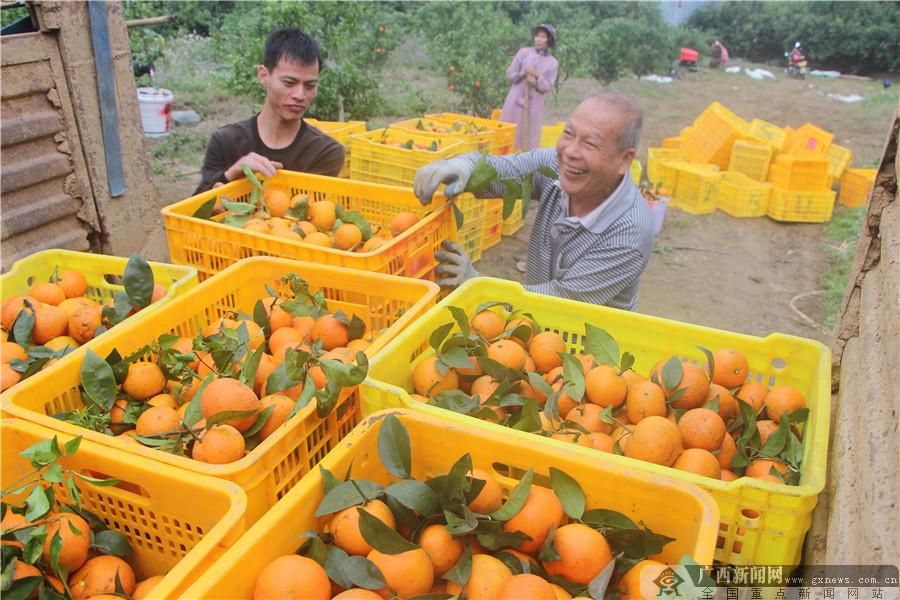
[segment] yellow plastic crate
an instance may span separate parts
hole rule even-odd
[[[674,137],[664,138],[662,142],[662,148],[667,149],[680,149],[684,139],[680,136],[676,136]]]
[[[173,301],[149,320],[119,326],[102,339],[93,349],[104,358],[115,349],[124,357],[166,333],[194,337],[208,324],[239,310],[251,315],[256,301],[266,295],[264,286],[275,282],[283,275],[295,273],[325,294],[329,310],[360,316],[369,331],[379,333],[366,352],[371,357],[434,303],[439,288],[431,282],[274,258],[258,257],[242,261]],[[85,439],[135,455],[153,458],[161,469],[176,469],[194,474],[209,475],[234,482],[246,491],[248,499],[247,521],[253,523],[280,498],[355,426],[359,419],[358,390],[344,390],[333,412],[324,419],[317,417],[313,402],[237,462],[213,465],[139,446],[53,418],[53,414],[75,410],[83,406],[79,385],[81,366],[85,352],[79,348],[68,363],[62,364],[51,373],[40,373],[25,381],[0,400],[3,414],[26,420],[69,435],[84,435]]]
[[[672,166],[677,172],[677,177],[674,192],[671,197],[670,206],[676,207],[692,214],[707,214],[715,211],[718,192],[718,185],[721,175],[714,165],[696,164],[680,162],[672,162]]]
[[[432,162],[454,157],[467,151],[463,144],[456,138],[439,138],[406,128],[390,127],[350,136],[351,151],[350,179],[411,188],[418,169]],[[437,144],[437,149],[432,151],[416,148],[408,148],[381,143],[384,139],[404,142],[409,141],[429,147],[433,144]]]
[[[487,208],[485,218],[483,236],[483,249],[486,250],[500,243],[502,238],[503,222],[502,214],[503,210],[503,199],[488,199],[485,202]]]
[[[522,228],[525,222],[524,217],[522,200],[518,199],[510,216],[503,221],[502,232],[502,236],[512,236]]]
[[[630,170],[630,174],[633,181],[636,185],[639,185],[641,181],[643,170],[641,163],[636,159],[632,161]]]
[[[541,136],[540,147],[554,147],[562,133],[565,127],[565,122],[559,122],[552,125],[543,125],[541,132]]]
[[[717,205],[719,209],[734,217],[758,217],[766,215],[772,188],[770,184],[755,181],[742,173],[734,171],[723,172],[719,183]]]
[[[823,158],[817,158],[810,155],[798,156],[786,154],[778,154],[770,164],[768,175],[768,182],[780,189],[794,191],[823,191],[831,188],[831,178],[828,172],[830,164]]]
[[[519,436],[485,430],[462,422],[448,422],[439,417],[410,411],[385,411],[372,416],[353,431],[339,449],[329,454],[320,465],[333,473],[376,482],[385,485],[394,481],[378,460],[377,438],[383,417],[393,413],[409,431],[414,478],[420,479],[446,474],[457,460],[466,453],[471,454],[473,466],[495,474],[505,498],[527,470],[534,468],[534,484],[550,487],[550,467],[561,470],[576,480],[586,493],[586,509],[602,508],[621,512],[636,522],[642,522],[652,530],[676,539],[664,548],[659,560],[676,565],[686,554],[702,565],[711,564],[716,534],[718,510],[710,497],[694,486],[629,469],[598,462],[590,462],[548,448],[536,447]],[[329,517],[315,518],[316,508],[323,498],[323,480],[316,470],[303,480],[188,590],[184,596],[198,600],[228,598],[251,599],[257,574],[276,557],[295,552],[303,533],[310,530],[323,531]]]
[[[411,130],[420,135],[438,140],[452,139],[460,141],[459,154],[477,152],[488,154],[493,143],[494,130],[467,132],[463,129],[458,131],[453,131],[454,123],[448,120],[421,117],[402,121],[391,124],[388,128],[399,128]],[[439,131],[434,131],[430,129],[419,129],[419,123],[425,128],[436,127]]]
[[[742,173],[751,179],[760,182],[766,182],[769,167],[772,157],[772,148],[766,144],[742,140],[736,140],[733,145],[727,171],[734,171]]]
[[[761,338],[528,292],[518,283],[490,278],[476,278],[459,287],[388,345],[372,363],[367,381],[361,387],[364,414],[392,407],[405,407],[442,417],[447,423],[476,423],[494,436],[508,433],[520,438],[522,447],[552,447],[561,459],[575,458],[588,463],[635,467],[660,477],[665,476],[696,484],[712,494],[721,512],[715,560],[728,564],[799,564],[804,537],[811,524],[812,512],[825,481],[831,398],[830,350],[819,342],[777,333]],[[688,361],[703,364],[706,358],[697,345],[712,349],[731,347],[744,353],[753,369],[749,377],[769,385],[791,385],[802,391],[811,413],[803,431],[803,463],[799,487],[747,478],[728,483],[519,431],[411,400],[405,389],[412,389],[411,374],[418,361],[433,353],[428,343],[431,331],[454,320],[446,306],[458,306],[471,315],[483,303],[497,301],[508,303],[523,314],[532,314],[542,330],[558,331],[566,341],[567,351],[584,352],[585,322],[601,326],[616,339],[621,349],[635,356],[635,370],[645,374],[660,359],[674,355]]]
[[[458,242],[462,247],[473,263],[481,259],[483,253],[484,247],[485,217],[482,217],[465,222],[463,226],[458,232]]]
[[[868,201],[872,191],[877,173],[877,169],[846,169],[841,177],[839,194],[838,199],[841,204],[850,207],[856,207],[865,205]]]
[[[342,251],[237,228],[193,216],[199,207],[212,198],[225,196],[233,200],[248,200],[252,187],[251,183],[244,178],[163,208],[162,213],[172,262],[196,267],[201,281],[244,258],[252,256],[272,256],[312,261],[321,264],[433,280],[436,263],[434,253],[444,240],[455,240],[455,226],[451,209],[442,194],[436,194],[433,204],[423,207],[411,190],[394,187],[288,171],[279,171],[266,182],[271,187],[285,189],[292,195],[304,192],[312,200],[330,200],[349,210],[359,211],[374,225],[386,227],[396,214],[409,211],[417,215],[420,221],[408,230],[372,252],[363,253]]]
[[[751,138],[768,144],[775,152],[782,150],[781,149],[787,134],[787,130],[776,125],[760,119],[753,119],[750,123],[750,136]]]
[[[693,127],[684,135],[680,150],[686,159],[692,162],[714,164],[723,170],[727,169],[730,153],[733,145],[736,140],[750,137],[750,124],[717,102],[713,102],[695,121]]]
[[[425,117],[446,120],[452,123],[459,122],[466,122],[491,129],[494,133],[493,141],[491,147],[490,154],[497,155],[504,155],[514,152],[516,124],[457,113],[444,112],[437,114],[427,114]]]
[[[781,151],[788,154],[811,154],[826,158],[829,147],[833,139],[833,134],[823,130],[809,123],[807,123],[793,131],[789,130],[786,136]]]
[[[682,161],[684,158],[679,150],[674,149],[656,148],[648,148],[647,161],[647,180],[658,187],[662,187],[668,190],[673,190],[677,179],[677,173],[666,161],[678,160]]]
[[[322,121],[306,118],[306,122],[322,131],[335,139],[343,145],[345,149],[345,160],[343,168],[338,176],[342,178],[349,178],[350,174],[350,153],[349,136],[366,132],[366,121],[349,121],[345,122],[331,121]]]
[[[829,164],[829,175],[833,178],[840,179],[845,171],[852,164],[853,154],[850,149],[835,144],[831,144],[828,149],[826,156]]]
[[[830,221],[833,212],[835,197],[835,192],[830,190],[813,192],[807,191],[788,191],[775,187],[772,191],[767,214],[771,219],[787,222],[825,222]]]
[[[83,439],[74,455],[62,457],[59,462],[63,468],[100,478],[116,478],[122,481],[116,486],[97,486],[74,477],[84,509],[96,515],[127,539],[134,552],[124,559],[133,567],[138,581],[157,575],[165,576],[146,598],[152,600],[180,597],[245,531],[246,495],[236,484],[167,467],[147,458],[127,454]],[[54,432],[19,419],[2,419],[0,423],[0,450],[2,454],[2,470],[5,482],[16,481],[32,472],[33,468],[19,453],[37,443],[57,435],[61,446],[74,436]],[[54,484],[56,499],[60,505],[74,501],[64,484]],[[19,505],[25,501],[21,494],[3,500]]]

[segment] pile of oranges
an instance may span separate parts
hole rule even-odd
[[[84,275],[77,270],[56,270],[48,281],[35,282],[26,294],[13,296],[3,299],[0,314],[2,321],[2,390],[6,390],[69,352],[90,341],[96,336],[142,308],[138,302],[127,300],[133,297],[126,282],[125,299],[109,298],[103,305],[87,297],[88,284]],[[161,299],[169,293],[165,286],[152,283],[152,272],[140,255],[133,255],[128,264],[141,262],[149,275],[152,292],[148,305]],[[123,302],[129,304],[121,308]]]
[[[809,415],[802,391],[787,385],[772,387],[751,378],[747,358],[737,349],[704,350],[709,360],[705,367],[673,357],[660,359],[645,376],[632,369],[634,359],[627,353],[601,364],[592,354],[568,352],[563,336],[553,331],[540,331],[533,320],[493,307],[477,312],[462,331],[448,338],[446,329],[435,347],[436,352],[416,363],[412,373],[412,399],[560,440],[729,482],[742,477],[796,485],[799,481],[803,451],[801,425]],[[586,323],[586,348],[601,348],[609,333]]]
[[[455,133],[470,134],[488,131],[487,126],[480,126],[471,121],[458,121],[451,125],[445,125],[429,119],[418,119],[415,125],[415,129],[432,133],[448,134]]]
[[[438,141],[434,140],[429,144],[418,142],[412,139],[401,140],[395,137],[385,136],[376,141],[378,143],[389,146],[410,150],[418,150],[430,152],[434,152],[440,149],[440,145]]]
[[[92,430],[114,435],[129,443],[140,444],[212,464],[226,464],[238,460],[272,434],[296,412],[314,401],[322,418],[366,376],[368,362],[364,352],[371,343],[365,324],[359,317],[329,312],[322,291],[312,292],[307,282],[293,274],[266,288],[278,295],[261,298],[254,312],[257,320],[239,312],[211,323],[196,338],[167,335],[116,363],[88,351],[81,373],[83,388],[95,390],[94,380],[114,377],[117,384],[105,398],[83,392],[84,408],[59,417]]]
[[[405,430],[399,419],[389,414],[379,430],[378,453],[387,470],[410,492],[399,505],[390,490],[364,480],[340,482],[325,470],[324,496],[315,515],[328,519],[324,531],[310,532],[297,553],[274,558],[256,577],[253,597],[352,600],[408,599],[430,594],[503,600],[588,598],[588,587],[604,576],[628,598],[641,598],[641,583],[651,571],[660,574],[666,566],[646,556],[658,554],[671,539],[638,527],[623,514],[604,509],[589,512],[564,503],[562,497],[585,496],[580,484],[560,470],[550,488],[532,483],[533,472],[526,472],[504,503],[502,488],[493,473],[473,467],[471,457],[464,454],[447,473],[421,481],[386,465],[411,464],[408,445],[406,459],[385,457],[399,447],[389,431]],[[355,484],[355,498],[347,494]],[[627,528],[631,540],[620,535]],[[415,504],[416,511],[402,505]]]

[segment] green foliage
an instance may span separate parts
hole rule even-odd
[[[692,27],[716,33],[732,54],[758,61],[782,61],[784,52],[789,50],[798,39],[815,67],[862,73],[893,72],[900,68],[900,38],[896,35],[900,24],[900,5],[892,2],[804,2],[776,3],[756,2],[719,2],[707,4],[692,14],[689,23]]]

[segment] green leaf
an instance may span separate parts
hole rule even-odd
[[[708,349],[702,346],[696,346],[703,352],[707,359],[707,372],[711,381],[715,370],[715,361],[713,353]]]
[[[378,590],[386,587],[386,582],[382,574],[378,568],[373,562],[362,556],[349,556],[344,562],[342,572],[351,584],[365,589],[374,590]]]
[[[799,469],[803,456],[803,443],[791,432],[788,437],[787,443],[781,458],[793,467]]]
[[[532,174],[527,174],[529,175],[524,176],[521,183],[521,197],[523,205],[523,212],[525,206],[530,205],[531,200],[532,196]]]
[[[268,421],[275,407],[273,404],[265,408],[260,412],[258,417],[252,426],[242,434],[245,438],[249,438],[259,432],[265,425]]]
[[[40,558],[47,533],[43,526],[32,531],[30,539],[26,542],[22,552],[22,559],[29,564],[34,564]],[[58,532],[54,532],[55,537],[59,536]]]
[[[467,506],[462,506],[461,511],[464,515],[461,517],[448,510],[444,510],[444,517],[447,523],[446,528],[452,535],[459,536],[474,532],[478,526],[479,522],[474,512],[470,510]]]
[[[451,368],[462,369],[468,369],[472,367],[469,357],[463,349],[459,347],[454,347],[441,355],[440,360],[446,365]]]
[[[614,554],[621,553],[627,558],[642,559],[661,552],[666,544],[675,539],[648,530],[640,529],[620,529],[607,532],[605,536],[612,549]]]
[[[442,392],[430,399],[429,405],[436,406],[462,414],[470,414],[475,411],[480,407],[480,403],[478,399],[472,397],[459,390],[447,390]]]
[[[484,373],[491,376],[494,380],[499,382],[510,381],[517,381],[523,379],[523,373],[509,368],[489,358],[483,356],[477,358],[476,362]]]
[[[88,348],[85,353],[81,368],[81,383],[88,398],[105,412],[109,411],[115,402],[117,391],[115,378],[112,367],[93,350]]]
[[[217,199],[216,195],[199,206],[192,216],[200,219],[209,220],[212,216],[212,212],[215,206]]]
[[[66,455],[73,455],[79,450],[80,444],[82,440],[82,436],[79,436],[68,441],[64,446]]]
[[[222,411],[209,416],[206,420],[206,430],[208,430],[215,426],[241,419],[257,414],[258,410],[256,409],[249,409],[251,410],[228,411]]]
[[[512,215],[515,210],[516,203],[520,201],[519,195],[517,194],[515,189],[508,187],[504,187],[502,197],[503,201],[502,214],[502,219],[507,219]]]
[[[8,589],[3,592],[3,600],[25,600],[31,597],[42,581],[42,577],[35,576],[22,578],[11,583]]]
[[[91,548],[102,554],[121,557],[130,555],[132,550],[128,541],[120,532],[110,529],[94,533]]]
[[[566,392],[575,402],[580,402],[584,396],[585,386],[584,374],[580,360],[571,354],[563,352],[559,354],[562,356],[564,381],[569,385]]]
[[[73,478],[66,478],[65,485],[70,497],[77,507],[81,507],[80,493],[78,488]]]
[[[637,525],[633,521],[623,514],[609,509],[593,509],[585,512],[581,518],[582,522],[596,529],[601,529],[605,530],[614,529],[637,529]]]
[[[465,191],[476,195],[487,190],[498,177],[498,173],[488,162],[486,156],[481,156],[473,169],[466,186]]]
[[[471,548],[469,544],[463,543],[463,553],[454,565],[443,575],[443,579],[457,584],[463,586],[468,582],[471,576],[472,564],[473,560]]]
[[[343,588],[351,588],[352,584],[347,577],[345,573],[345,568],[346,562],[349,556],[344,550],[332,545],[325,546],[317,536],[313,536],[310,540],[315,540],[313,547],[317,550],[322,549],[325,553],[325,560],[323,566],[328,576],[334,583]],[[301,555],[303,551],[309,552],[312,549],[308,547],[309,540],[301,548]],[[318,558],[314,558],[318,563]]]
[[[785,414],[786,415],[789,423],[794,424],[804,423],[807,421],[809,414],[809,408],[800,408]]]
[[[109,487],[114,486],[120,483],[120,479],[111,477],[107,479],[101,479],[75,472],[72,472],[73,475],[83,480],[93,484],[99,487]]]
[[[309,530],[300,535],[303,542],[295,553],[310,558],[318,563],[327,569],[327,565],[329,557],[329,551],[325,544],[316,532],[312,530]],[[340,550],[343,554],[346,558],[344,551]]]
[[[288,374],[288,369],[287,360],[285,360],[274,370],[270,373],[266,381],[265,388],[267,394],[272,394],[286,390],[300,383],[299,381],[291,378]]]
[[[55,463],[50,466],[43,472],[42,477],[45,481],[52,483],[61,483],[63,480],[63,471],[62,467],[59,463]]]
[[[555,538],[557,529],[554,525],[550,530],[545,540],[540,549],[539,555],[538,557],[541,562],[556,561],[562,560],[562,558],[555,543]]]
[[[138,253],[134,253],[129,258],[126,265],[123,278],[125,292],[133,306],[141,308],[148,306],[151,302],[154,285],[154,278],[152,270],[147,261]]]
[[[356,211],[344,211],[342,218],[343,222],[352,224],[356,226],[361,230],[362,236],[362,241],[364,242],[371,238],[373,234],[371,225],[367,219],[360,213]]]
[[[531,488],[534,473],[532,468],[530,468],[511,492],[505,504],[491,514],[492,518],[502,521],[506,521],[518,514],[524,505],[529,495]]]
[[[395,499],[404,506],[418,513],[423,516],[427,516],[439,513],[439,499],[436,493],[426,484],[416,480],[410,479],[389,485],[385,490],[386,494]]]
[[[228,216],[239,217],[250,217],[256,210],[256,204],[245,202],[239,202],[224,200],[223,198],[222,202],[222,206],[228,210],[231,214]]]
[[[382,463],[387,471],[393,476],[405,479],[411,478],[411,450],[409,434],[405,427],[394,414],[388,414],[383,420],[378,436],[378,452]]]
[[[342,482],[329,471],[320,464],[318,466],[320,474],[323,480],[323,496],[327,495],[332,490],[341,484]]]
[[[608,332],[601,328],[589,323],[585,323],[585,345],[587,352],[593,355],[596,361],[601,364],[616,366],[620,363],[620,353],[618,343]]]
[[[48,496],[48,491],[52,491],[52,487],[47,490],[36,484],[25,501],[26,511],[24,515],[27,521],[33,522],[49,513],[51,506]]]
[[[458,230],[462,228],[464,224],[464,215],[460,208],[456,204],[455,202],[450,202],[455,220],[456,229]]]
[[[786,416],[782,416],[781,420],[775,431],[771,433],[764,446],[760,451],[760,454],[767,457],[776,457],[784,451],[792,434],[789,423],[787,421]]]
[[[540,409],[536,401],[532,397],[525,400],[518,420],[512,425],[513,429],[521,431],[533,432],[537,432],[541,430],[542,424],[540,418]]]
[[[662,380],[661,384],[667,392],[672,392],[680,383],[683,377],[683,370],[681,361],[676,356],[672,356],[663,366],[662,371]]]
[[[447,336],[453,327],[453,322],[447,323],[434,330],[430,336],[429,341],[430,346],[435,350],[439,350]]]
[[[632,368],[635,362],[635,356],[628,352],[624,352],[621,357],[619,367],[619,371],[622,372],[626,371]]]
[[[242,170],[245,176],[248,180],[255,188],[259,188],[262,185],[260,181],[253,172],[249,165],[244,164]]]
[[[319,517],[335,513],[355,505],[361,504],[383,493],[383,487],[379,484],[365,480],[350,480],[339,485],[326,494],[316,511],[315,516]],[[361,496],[360,491],[366,496]]]
[[[555,180],[559,178],[558,173],[549,167],[542,167],[537,168],[537,172]]]
[[[477,528],[475,532],[478,541],[486,550],[495,551],[502,548],[516,548],[520,547],[522,543],[531,539],[527,535],[520,531],[512,532],[508,532],[503,529],[503,522],[483,519],[478,521]]]
[[[579,519],[583,516],[585,508],[585,494],[579,483],[566,473],[551,466],[550,468],[551,487],[561,502],[565,512],[570,518]]]
[[[355,314],[354,314],[348,327],[348,336],[349,340],[354,340],[362,338],[366,332],[366,323]]]
[[[360,532],[364,540],[375,549],[383,553],[393,555],[416,549],[420,547],[407,540],[397,532],[389,527],[380,520],[362,508],[358,507],[359,523]]]
[[[459,307],[453,306],[448,306],[447,308],[451,313],[454,319],[458,325],[460,330],[464,334],[468,334],[470,331],[470,323],[466,311]]]
[[[25,348],[31,345],[33,332],[35,321],[34,310],[23,309],[18,314],[13,325],[12,332],[16,343]]]
[[[720,406],[720,400],[718,395],[715,395],[711,400],[705,403],[702,407],[709,410],[718,413]]]
[[[48,465],[60,457],[61,453],[56,436],[51,439],[38,442],[18,454],[27,459],[35,469]]]
[[[310,372],[307,373],[299,399],[295,403],[288,416],[288,421],[301,410],[307,407],[314,396],[316,392],[316,389]]]
[[[604,598],[610,583],[617,564],[618,560],[614,559],[607,564],[602,571],[589,582],[588,589],[591,598]]]

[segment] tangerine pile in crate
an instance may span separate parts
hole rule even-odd
[[[105,597],[120,592],[134,598],[179,598],[210,564],[243,533],[246,495],[234,484],[159,466],[152,460],[133,456],[84,439],[55,433],[19,419],[0,420],[3,475],[15,484],[3,491],[2,546],[3,595],[12,598],[72,598],[76,600]]]
[[[494,130],[489,128],[485,125],[479,125],[470,121],[455,121],[436,118],[415,118],[394,123],[389,127],[413,130],[420,136],[438,141],[445,139],[452,139],[458,141],[461,145],[456,149],[460,153],[480,152],[486,154],[491,152],[494,136]]]
[[[412,188],[416,170],[434,161],[446,159],[465,153],[467,147],[458,139],[439,136],[402,127],[391,127],[351,136],[351,162],[350,177],[354,180],[371,182]]]
[[[121,328],[52,373],[36,375],[2,397],[3,413],[129,452],[151,457],[163,464],[234,481],[248,492],[250,521],[257,519],[347,434],[360,418],[357,385],[365,375],[368,359],[433,303],[439,288],[429,282],[285,260],[259,257],[243,261],[180,297],[150,320]]]
[[[219,560],[185,594],[192,598],[408,598],[431,594],[477,598],[542,598],[601,597],[617,588],[628,598],[653,597],[654,581],[669,564],[680,570],[686,586],[699,585],[697,564],[711,564],[718,514],[712,498],[694,486],[602,463],[592,463],[524,443],[508,433],[497,434],[412,411],[386,411],[369,418],[250,530],[240,543]]]
[[[454,422],[476,422],[494,432],[515,431],[524,443],[542,445],[592,461],[608,460],[697,484],[712,493],[722,513],[716,560],[731,564],[751,564],[774,560],[780,564],[797,564],[816,498],[824,483],[829,416],[830,380],[828,350],[817,342],[776,334],[762,339],[525,292],[518,284],[480,277],[460,287],[392,343],[373,362],[363,390],[364,413],[398,405],[428,412]]]
[[[191,268],[148,262],[136,253],[128,259],[64,250],[46,250],[16,262],[0,281],[2,285],[2,383],[0,389],[5,390],[60,360],[80,346],[91,344],[95,337],[131,317],[137,319],[145,317],[174,297],[196,285],[196,271]]]
[[[433,280],[436,264],[434,254],[444,240],[455,239],[455,230],[450,207],[439,193],[430,207],[423,207],[411,190],[362,182],[280,170],[274,176],[261,183],[255,176],[235,181],[164,208],[162,212],[171,256],[175,263],[194,266],[203,280],[245,257],[262,255],[309,260],[325,265],[340,266],[366,271]]]

